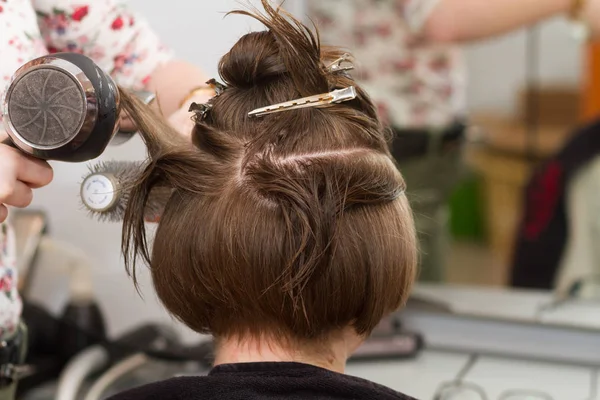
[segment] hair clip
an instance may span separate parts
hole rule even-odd
[[[351,57],[349,53],[345,53],[344,55],[333,62],[326,67],[327,70],[331,73],[344,72],[349,71],[354,69],[354,68],[353,64],[344,66],[342,64],[345,62],[350,62],[350,57]]]
[[[209,111],[212,109],[213,105],[211,101],[216,97],[220,96],[227,88],[226,86],[218,82],[214,79],[211,79],[205,83],[209,88],[215,92],[215,96],[206,103],[200,104],[193,102],[190,105],[188,111],[195,113],[197,121],[203,121],[206,117]],[[207,89],[206,87],[203,89]]]
[[[190,112],[194,112],[198,121],[200,121],[204,120],[208,112],[212,109],[213,105],[209,103],[207,103],[199,104],[195,102],[191,103],[188,111]]]
[[[294,100],[287,102],[272,105],[251,111],[248,115],[250,117],[257,117],[289,110],[324,106],[349,101],[355,99],[357,95],[356,89],[352,86],[346,88],[335,90],[331,92],[303,98]]]
[[[227,88],[226,86],[218,82],[213,78],[206,82],[206,84],[210,86],[215,92],[215,97],[220,96]]]

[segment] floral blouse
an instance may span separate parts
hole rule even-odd
[[[308,0],[309,14],[316,23],[324,43],[348,48],[357,60],[357,78],[378,105],[381,116],[389,123],[398,128],[440,127],[448,124],[461,115],[464,109],[463,67],[458,52],[450,46],[425,43],[419,34],[430,13],[436,6],[439,0]]]
[[[152,71],[159,65],[171,59],[173,54],[166,48],[144,20],[130,10],[119,0],[4,0],[0,0],[0,99],[5,91],[12,75],[22,64],[34,58],[57,52],[75,52],[84,54],[91,58],[104,70],[110,73],[121,86],[137,89],[142,89],[148,85]],[[22,306],[17,291],[16,280],[17,276],[14,237],[7,223],[0,225],[0,337],[12,334],[19,320]],[[2,117],[0,113],[0,131],[2,128]]]

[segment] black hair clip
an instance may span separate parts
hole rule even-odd
[[[208,85],[215,91],[216,97],[220,96],[227,88],[226,86],[218,82],[213,78],[206,82],[207,86]]]
[[[196,120],[199,122],[204,120],[206,117],[209,111],[212,109],[213,105],[209,103],[207,103],[199,104],[195,102],[191,103],[188,111],[190,112],[194,112],[196,116]]]

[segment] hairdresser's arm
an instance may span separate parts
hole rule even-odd
[[[49,184],[53,177],[52,169],[47,162],[31,158],[12,147],[0,143],[0,223],[4,221],[8,214],[8,206],[12,206],[20,208],[27,207],[31,202],[33,197],[33,193],[32,189],[40,188]],[[0,128],[0,142],[8,137],[5,132]]]
[[[440,42],[463,42],[481,39],[503,34],[557,15],[566,15],[574,0],[438,0],[437,5],[432,9],[421,31],[430,40]],[[599,10],[598,0],[588,0],[587,14],[588,20],[596,24],[592,29],[596,31],[600,30]],[[421,0],[407,0],[411,1],[423,1]]]
[[[193,89],[205,87],[206,83],[209,79],[198,67],[184,61],[174,60],[157,67],[152,74],[152,78],[148,89],[160,95],[160,105],[162,110],[165,115],[170,116],[183,112],[189,115],[188,109],[191,101],[202,102],[208,101],[212,96],[206,91],[198,91],[198,93],[192,93]]]
[[[162,112],[168,116],[178,110],[181,102],[192,89],[205,83],[207,78],[198,68],[188,63],[175,59],[172,52],[165,46],[143,17],[134,12],[120,0],[32,0],[39,16],[38,21],[45,40],[51,51],[71,51],[80,52],[90,57],[104,70],[110,73],[121,86],[131,89],[144,89],[157,93]]]

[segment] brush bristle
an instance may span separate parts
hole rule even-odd
[[[90,210],[82,201],[82,205],[87,209],[90,216],[101,222],[122,222],[129,199],[130,189],[135,183],[142,170],[143,166],[142,162],[115,161],[104,161],[91,166],[88,173],[84,178],[82,184],[87,177],[98,174],[110,175],[115,178],[119,186],[116,202],[113,207],[106,211],[98,211]],[[159,187],[151,192],[145,211],[145,219],[149,222],[157,222],[160,218],[162,212],[172,193],[172,189]]]

